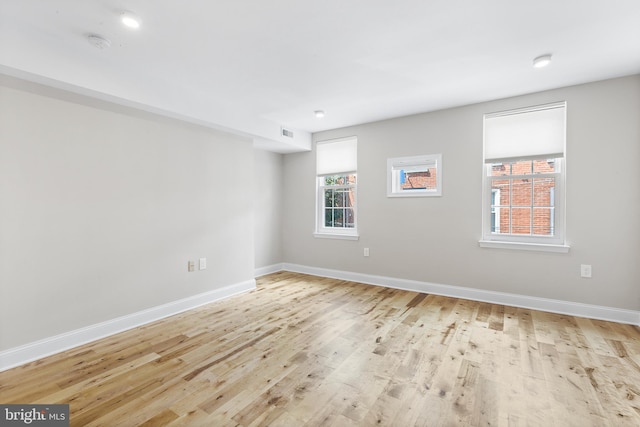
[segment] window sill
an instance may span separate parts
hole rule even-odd
[[[315,238],[335,239],[348,240],[358,240],[360,235],[356,234],[348,234],[328,233],[324,233],[314,232],[313,234]]]
[[[544,252],[565,253],[569,253],[570,246],[557,244],[533,243],[512,242],[500,241],[494,241],[480,240],[479,243],[480,247],[487,248],[518,250],[539,251]]]

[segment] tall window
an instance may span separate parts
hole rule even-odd
[[[317,192],[316,237],[326,237],[352,239],[357,239],[357,141],[355,137],[318,142],[316,147],[317,175],[316,182]]]
[[[484,115],[484,175],[483,208],[483,239],[480,246],[566,251],[564,229],[565,135],[565,116],[566,104],[562,102],[523,109]]]

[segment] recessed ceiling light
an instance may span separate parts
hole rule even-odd
[[[126,11],[121,14],[121,22],[126,26],[133,29],[136,29],[140,27],[140,21],[138,17],[134,14],[132,12]]]
[[[317,118],[323,118],[325,116],[325,112],[322,110],[318,110],[314,111],[314,113]]]
[[[111,44],[111,41],[102,36],[95,34],[88,34],[87,38],[90,44],[97,48],[103,50],[101,49],[109,48]]]
[[[550,64],[552,58],[551,54],[546,54],[536,57],[533,61],[533,66],[536,68],[541,68],[545,67]]]

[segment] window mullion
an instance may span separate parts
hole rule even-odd
[[[513,234],[512,225],[513,204],[513,179],[509,179],[509,235]]]
[[[532,177],[530,181],[531,181],[531,187],[530,208],[530,235],[533,236],[534,234],[534,184],[535,178]],[[532,168],[533,166],[533,161],[532,163]]]

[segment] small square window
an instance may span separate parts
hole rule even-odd
[[[388,184],[387,193],[388,197],[418,197],[441,196],[442,192],[442,154],[426,155],[410,157],[392,158],[388,159],[387,166]]]

